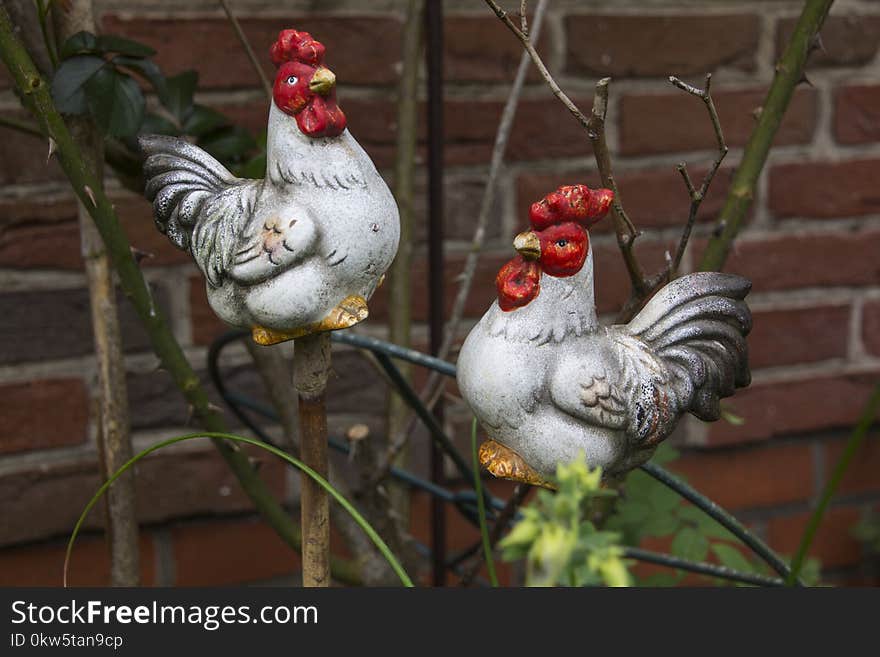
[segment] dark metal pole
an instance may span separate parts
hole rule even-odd
[[[443,7],[442,0],[426,0],[426,61],[428,76],[428,204],[429,316],[430,348],[432,354],[438,354],[443,338],[444,319],[443,204],[443,146],[444,136],[443,113]],[[432,534],[431,542],[434,586],[444,586],[446,581],[446,543],[445,504],[435,496],[431,502]],[[431,476],[434,483],[440,485],[444,483],[443,454],[432,442],[431,455]],[[442,421],[442,407],[438,404],[435,409],[438,420]]]

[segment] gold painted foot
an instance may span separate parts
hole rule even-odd
[[[322,320],[290,332],[281,332],[255,325],[252,329],[252,338],[255,343],[266,346],[306,336],[311,334],[348,328],[366,319],[369,313],[366,300],[362,296],[352,295],[342,301]]]
[[[480,464],[496,477],[555,490],[556,486],[534,470],[520,455],[503,445],[493,440],[489,440],[482,443],[478,453]]]

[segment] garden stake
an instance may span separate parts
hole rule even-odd
[[[325,392],[331,361],[331,346],[329,333],[319,333],[295,340],[294,363],[294,382],[297,390],[299,406],[301,460],[326,480],[328,469],[327,426],[325,400]],[[326,490],[307,474],[303,473],[301,479],[301,510],[303,587],[325,587],[330,585],[329,552],[330,531],[329,514],[329,500]]]

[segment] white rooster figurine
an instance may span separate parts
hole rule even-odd
[[[517,235],[514,245],[519,255],[502,268],[497,277],[498,299],[469,334],[458,358],[458,381],[461,392],[490,438],[480,449],[480,462],[495,476],[549,486],[558,463],[573,460],[582,452],[591,466],[601,466],[607,475],[620,474],[646,461],[686,411],[706,421],[719,419],[719,399],[750,383],[745,336],[751,328],[751,315],[744,299],[752,284],[737,275],[709,272],[686,275],[663,287],[628,325],[599,326],[594,303],[593,261],[588,228],[606,214],[613,197],[612,191],[579,185],[562,187],[530,207],[531,230]]]
[[[157,225],[180,249],[189,249],[206,278],[209,303],[217,315],[229,324],[252,329],[254,341],[267,345],[313,333],[350,327],[368,316],[367,303],[395,256],[399,238],[399,216],[393,196],[370,159],[346,128],[346,117],[336,104],[335,75],[323,65],[325,47],[308,33],[284,29],[269,53],[278,68],[268,122],[266,179],[256,180],[236,178],[211,156],[183,139],[153,135],[141,137],[140,144],[145,156],[146,196],[153,202]]]

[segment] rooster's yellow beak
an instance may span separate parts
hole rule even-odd
[[[309,89],[313,92],[322,95],[327,95],[335,86],[336,80],[335,73],[324,67],[319,67],[309,83]]]
[[[540,241],[537,235],[532,231],[525,231],[516,236],[514,242],[514,248],[526,259],[531,260],[535,260],[539,259],[541,254]]]

